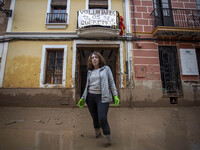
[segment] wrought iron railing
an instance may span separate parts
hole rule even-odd
[[[67,23],[67,13],[47,13],[46,23]]]
[[[105,9],[91,9],[87,10],[81,10],[77,12],[77,29],[87,28],[94,27],[112,28],[113,29],[120,29],[120,24],[119,13],[116,11],[109,10]]]
[[[199,28],[200,28],[200,10],[188,9],[169,9],[163,8],[165,9],[154,9],[151,14],[151,15],[153,22],[153,28],[155,28],[158,26],[169,26],[182,27]]]

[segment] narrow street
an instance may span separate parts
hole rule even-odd
[[[196,150],[200,150],[200,107],[166,107],[144,108],[118,108],[110,107],[108,118],[110,124],[112,135],[112,146],[108,148],[104,148],[104,138],[102,137],[98,139],[95,138],[92,124],[92,120],[86,107],[82,109],[76,108],[45,108],[11,107],[0,107],[0,150],[98,150],[102,149],[119,150]]]

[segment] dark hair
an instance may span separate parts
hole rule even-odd
[[[98,52],[95,51],[91,53],[88,58],[87,65],[88,70],[93,70],[94,68],[94,66],[92,64],[92,56],[93,54],[97,56],[99,59],[99,68],[100,68],[106,65],[106,62],[102,55]]]

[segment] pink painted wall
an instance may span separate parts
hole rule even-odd
[[[179,56],[179,49],[182,48],[191,48],[196,49],[194,48],[200,47],[200,42],[192,43],[178,43],[175,41],[160,41],[156,43],[154,42],[156,41],[140,41],[136,42],[133,42],[133,62],[134,68],[135,80],[160,80],[160,68],[158,52],[158,46],[177,46],[178,54]],[[152,34],[153,27],[152,26],[152,20],[150,15],[154,8],[153,7],[153,1],[151,0],[134,0],[134,7],[131,0],[131,14],[132,26],[132,30],[134,33],[133,10],[133,6],[135,11],[134,12],[136,33],[137,37],[146,38],[154,38]],[[194,0],[171,0],[172,8],[189,9],[196,9],[196,1]],[[194,80],[198,81],[199,76],[181,76],[181,80]],[[164,37],[165,39],[168,38],[172,39],[175,37]],[[180,68],[180,73],[181,71],[181,64],[179,64]]]

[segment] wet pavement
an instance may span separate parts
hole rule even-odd
[[[110,107],[108,118],[111,129],[112,141],[112,146],[104,149],[104,140],[103,136],[98,139],[95,138],[94,132],[92,124],[92,120],[86,107],[82,109],[76,108],[46,108],[0,107],[0,150],[98,150],[102,149],[115,150],[188,150],[200,150],[200,107],[166,107],[144,108],[118,108]]]

